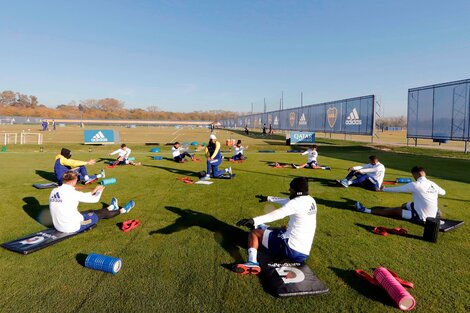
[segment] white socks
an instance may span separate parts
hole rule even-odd
[[[98,174],[95,176],[99,179],[103,177],[103,175],[102,174]]]
[[[257,249],[253,248],[249,248],[248,251],[248,262],[258,263],[257,260]]]
[[[85,175],[84,178],[85,181],[88,181],[89,180],[89,176],[87,175]]]
[[[370,214],[371,213],[371,209],[365,208],[363,212],[364,213],[369,213]]]

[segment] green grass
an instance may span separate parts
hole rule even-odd
[[[439,202],[445,218],[469,221],[470,185],[470,160],[438,157],[440,151],[431,151],[418,155],[377,150],[368,147],[329,140],[319,140],[320,163],[332,166],[332,171],[312,170],[276,169],[266,165],[273,161],[302,163],[306,157],[287,153],[282,137],[262,138],[254,136],[249,138],[221,131],[217,135],[223,140],[234,135],[249,145],[247,163],[231,165],[237,175],[234,180],[216,180],[209,186],[185,184],[175,179],[205,169],[205,162],[178,164],[168,160],[156,161],[150,159],[150,148],[141,143],[147,141],[169,142],[175,135],[175,129],[137,129],[122,137],[133,150],[133,156],[145,164],[140,167],[124,167],[107,170],[107,176],[116,178],[118,184],[107,186],[101,201],[108,204],[114,195],[122,202],[135,198],[136,206],[130,214],[101,221],[96,229],[26,256],[0,249],[0,284],[3,295],[0,300],[1,312],[246,312],[398,312],[380,291],[355,277],[351,271],[359,268],[371,272],[374,267],[386,266],[417,286],[410,291],[417,301],[416,312],[469,312],[469,265],[470,253],[468,225],[440,236],[437,244],[421,241],[423,227],[403,221],[358,213],[352,210],[352,205],[357,199],[367,206],[395,206],[410,200],[411,195],[376,193],[357,188],[341,188],[332,183],[333,179],[342,178],[350,165],[364,163],[370,154],[377,154],[387,167],[386,180],[410,176],[409,169],[416,164],[424,166],[431,178],[448,192]],[[260,194],[284,196],[291,178],[301,175],[309,176],[311,193],[318,203],[317,230],[308,264],[330,288],[330,293],[324,296],[277,299],[265,292],[259,278],[234,274],[224,266],[242,258],[246,260],[245,241],[246,232],[234,226],[239,218],[258,216],[273,209],[272,205],[258,202],[253,195]],[[40,211],[47,209],[49,190],[37,190],[31,187],[32,182],[46,182],[52,170],[54,156],[66,142],[76,159],[105,158],[114,147],[97,146],[88,153],[88,146],[78,145],[81,130],[69,128],[45,141],[44,152],[40,152],[37,145],[9,145],[6,153],[0,154],[3,167],[0,182],[2,193],[0,229],[0,242],[8,241],[45,228],[37,220]],[[115,276],[82,267],[76,259],[91,252],[120,257],[123,261],[122,271]],[[369,229],[376,226],[407,228],[410,236],[376,236]],[[208,131],[183,129],[180,141],[206,141]],[[128,233],[121,232],[115,224],[127,219],[141,219],[142,225]],[[257,154],[257,149],[276,149],[275,154]],[[82,204],[79,209],[97,209],[102,206]],[[161,146],[163,156],[170,157],[169,147]],[[89,172],[98,171],[103,162],[90,167]],[[272,224],[283,225],[288,219]],[[53,144],[56,139],[63,144]],[[224,161],[222,168],[230,165]]]

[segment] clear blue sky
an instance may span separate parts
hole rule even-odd
[[[379,95],[386,117],[406,114],[408,88],[448,81],[470,78],[470,1],[416,1],[410,0],[330,1],[140,1],[26,1],[0,0],[0,91],[11,90],[38,96],[41,103],[52,107],[74,100],[113,97],[124,101],[127,108],[157,106],[164,110],[183,111],[222,109],[236,111],[250,111],[252,101],[256,111],[262,111],[265,96],[268,110],[278,109],[282,90],[286,107],[300,106],[300,92],[304,91],[304,105],[370,94]]]

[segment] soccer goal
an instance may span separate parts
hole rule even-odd
[[[25,144],[30,142],[40,144],[44,143],[43,142],[43,134],[39,133],[22,132],[20,138],[20,144]]]
[[[17,133],[3,133],[4,137],[4,145],[5,145],[12,143],[17,144]]]

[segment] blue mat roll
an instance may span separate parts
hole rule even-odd
[[[131,161],[135,161],[135,157],[129,157],[128,160]]]
[[[193,141],[192,143],[191,141],[191,146],[198,146],[198,142],[197,141]]]
[[[100,182],[101,185],[106,186],[111,184],[115,184],[117,182],[116,178],[107,178],[109,179],[105,179]]]
[[[164,158],[161,156],[153,156],[153,160],[161,160]]]
[[[160,148],[153,148],[149,151],[155,153],[156,153],[160,152]]]
[[[410,178],[397,178],[396,181],[396,183],[408,183],[412,182],[412,179]]]
[[[85,261],[85,267],[92,269],[98,270],[114,274],[117,274],[121,270],[122,266],[122,259],[98,254],[94,253],[90,253],[87,257]]]

